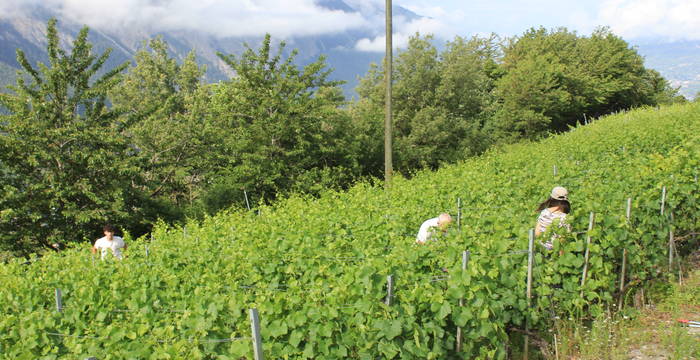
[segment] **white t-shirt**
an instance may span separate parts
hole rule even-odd
[[[424,243],[430,239],[434,233],[434,228],[438,228],[438,217],[424,221],[421,226],[417,235],[416,242],[419,243]]]
[[[94,245],[95,248],[101,251],[101,259],[103,259],[107,256],[108,250],[112,250],[113,255],[120,260],[122,259],[122,255],[121,250],[125,245],[125,244],[122,238],[117,236],[113,236],[113,240],[110,241],[106,236],[97,240]]]

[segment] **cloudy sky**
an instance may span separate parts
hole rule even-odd
[[[610,26],[615,33],[626,38],[664,38],[668,40],[693,39],[700,39],[700,0],[530,0],[526,1],[508,0],[444,0],[440,1],[422,0],[396,0],[409,9],[439,20],[446,27],[441,31],[461,33],[487,33],[494,32],[505,35],[513,35],[521,33],[525,28],[542,25],[548,28],[562,26],[584,33],[589,33],[599,25]]]
[[[315,5],[319,1],[338,1],[334,0],[63,0],[0,0],[0,17],[12,17],[41,3],[69,18],[96,28],[117,30],[127,27],[138,27],[150,30],[197,30],[223,37],[260,35],[268,32],[279,37],[287,37],[336,33],[350,30],[368,30],[371,35],[355,44],[358,49],[368,51],[382,51],[384,42],[383,33],[383,14],[384,0],[343,0],[358,11],[329,10]],[[685,40],[700,40],[700,0],[417,0],[394,0],[394,5],[402,6],[426,17],[412,20],[396,17],[394,43],[400,47],[406,43],[408,36],[416,32],[435,34],[439,38],[448,39],[458,35],[467,36],[494,32],[500,35],[516,35],[531,27],[543,26],[549,28],[563,26],[583,34],[589,33],[597,26],[610,26],[614,32],[628,40],[663,39],[670,41]]]

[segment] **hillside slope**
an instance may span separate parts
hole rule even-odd
[[[223,214],[180,229],[159,226],[151,238],[133,242],[123,262],[94,260],[85,247],[73,249],[23,265],[18,261],[0,267],[0,358],[70,358],[94,356],[101,358],[253,358],[247,310],[255,307],[260,313],[264,351],[269,358],[504,358],[513,351],[510,331],[528,326],[532,329],[547,328],[550,313],[583,317],[599,313],[615,299],[622,249],[627,249],[627,292],[667,270],[669,229],[680,235],[698,227],[700,207],[697,177],[700,154],[700,103],[635,111],[610,116],[541,142],[513,145],[438,171],[420,173],[410,180],[398,178],[390,191],[363,183],[344,193],[330,192],[317,199],[291,198],[257,212]],[[526,297],[528,230],[536,220],[535,208],[556,184],[569,187],[573,208],[571,220],[575,233],[562,235],[551,254],[538,246],[535,250],[534,294],[531,307]],[[444,210],[456,215],[458,198],[461,205],[461,230],[455,226],[443,239],[422,247],[414,244],[414,235],[422,221]],[[63,313],[54,311],[54,288],[62,289]],[[455,351],[457,328],[463,333],[461,354]],[[590,212],[597,213],[593,230],[585,232]],[[470,251],[467,269],[461,271],[463,250]],[[627,199],[632,198],[631,219],[624,218]],[[580,285],[583,266],[589,272],[584,285]],[[391,274],[392,295],[387,297],[387,278]]]

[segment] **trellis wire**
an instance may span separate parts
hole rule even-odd
[[[52,336],[65,337],[69,337],[85,339],[102,339],[104,338],[93,336],[71,335],[72,334],[63,334],[51,332],[46,332],[46,334]]]
[[[430,280],[429,282],[434,282],[445,281],[450,279],[450,277],[449,275],[445,275],[443,276],[433,276]]]
[[[195,338],[191,337],[186,339],[187,341],[192,342],[197,341],[201,342],[216,343],[221,343],[237,341],[242,340],[249,340],[253,338],[249,337],[245,337],[223,338],[219,339],[199,338]],[[54,332],[46,332],[47,335],[61,337],[67,337],[83,339],[100,339],[105,340],[111,338],[108,336],[104,337],[84,335],[63,334]],[[175,339],[170,339],[166,340],[160,339],[152,339],[159,343],[168,343],[176,341]]]

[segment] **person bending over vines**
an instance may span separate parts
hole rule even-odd
[[[570,231],[570,226],[566,221],[566,216],[570,213],[571,207],[568,197],[568,190],[559,186],[552,189],[551,193],[548,199],[541,203],[537,209],[539,215],[535,229],[535,236],[539,236],[543,233],[556,221],[558,221],[560,227],[564,227]],[[557,234],[541,244],[549,250],[553,250],[553,240],[557,238]]]

